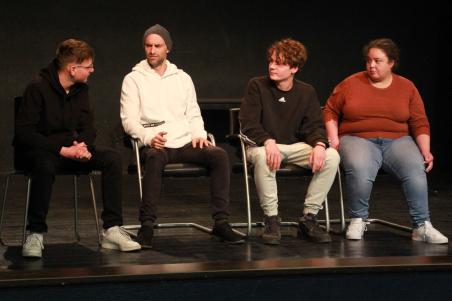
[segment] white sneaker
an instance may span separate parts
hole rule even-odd
[[[22,251],[22,256],[25,257],[32,257],[41,258],[42,256],[42,250],[44,249],[43,240],[43,234],[39,233],[31,233],[27,235],[25,243],[23,244]]]
[[[412,240],[419,241],[423,241],[428,243],[437,244],[444,244],[448,243],[448,238],[442,234],[432,226],[431,222],[427,221],[425,221],[423,225],[422,223],[418,228],[412,230]]]
[[[361,218],[352,218],[346,232],[346,238],[350,240],[361,240],[363,236],[363,232],[367,230],[366,226],[366,222]]]
[[[118,226],[115,226],[103,231],[101,244],[102,248],[109,249],[124,251],[131,251],[140,250],[141,248],[140,244],[132,240],[129,234],[122,228]]]

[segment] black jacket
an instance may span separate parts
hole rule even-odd
[[[54,60],[48,67],[41,70],[39,76],[28,85],[24,91],[23,98],[15,119],[15,129],[14,146],[24,151],[31,151],[39,149],[49,151],[58,154],[62,146],[71,146],[74,141],[85,142],[92,150],[96,134],[96,131],[93,125],[93,115],[90,105],[88,93],[88,86],[84,83],[75,83],[67,94],[59,81],[57,70],[57,62]]]
[[[310,85],[294,79],[294,85],[290,91],[282,91],[278,89],[273,81],[267,76],[252,78],[246,89],[245,95],[242,101],[239,117],[241,125],[242,134],[258,146],[262,146],[266,139],[275,139],[278,144],[293,144],[299,142],[305,142],[313,146],[318,142],[322,142],[328,145],[320,106],[315,89]]]

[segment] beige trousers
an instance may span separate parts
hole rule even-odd
[[[266,216],[271,216],[278,215],[278,196],[276,178],[276,172],[270,170],[266,162],[266,154],[265,147],[247,147],[247,158],[254,167],[254,178],[257,191],[261,206]],[[314,174],[310,182],[304,202],[303,214],[311,213],[316,215],[323,207],[323,203],[333,183],[340,160],[338,152],[332,148],[327,148],[325,162],[323,169]],[[313,148],[308,144],[300,142],[291,145],[277,144],[281,154],[283,163],[289,163],[297,165],[304,168],[310,169],[309,162],[309,158]]]

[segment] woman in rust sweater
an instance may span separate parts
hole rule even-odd
[[[408,205],[413,225],[412,239],[432,243],[447,243],[448,239],[433,227],[430,221],[428,206],[428,192],[426,174],[433,168],[433,157],[430,151],[430,130],[422,99],[417,89],[411,81],[392,72],[397,66],[399,59],[399,51],[397,46],[391,39],[376,39],[364,47],[363,52],[366,63],[366,71],[353,74],[337,85],[328,100],[324,112],[324,117],[330,146],[339,150],[346,177],[349,211],[351,221],[346,234],[347,239],[361,240],[366,227],[366,220],[368,216],[369,200],[374,180],[380,167],[401,181],[403,189]]]

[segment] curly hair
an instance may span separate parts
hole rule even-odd
[[[399,59],[400,51],[398,47],[395,42],[388,38],[379,38],[381,39],[376,39],[371,41],[366,45],[363,48],[363,55],[365,60],[367,60],[367,57],[369,52],[371,48],[377,48],[381,50],[385,53],[389,60],[389,61],[393,61],[394,63],[393,69],[397,69],[397,68],[399,64]]]
[[[300,42],[296,40],[290,38],[286,38],[275,42],[268,48],[267,53],[267,58],[269,62],[272,61],[272,56],[275,55],[277,64],[288,64],[292,68],[299,67],[299,68],[303,67],[307,60],[308,53],[306,47]]]
[[[93,48],[87,43],[83,41],[74,39],[67,39],[59,44],[56,51],[56,58],[58,63],[58,67],[61,68],[70,63],[74,62],[78,64],[82,63],[85,59],[90,59],[94,60],[95,54]]]

